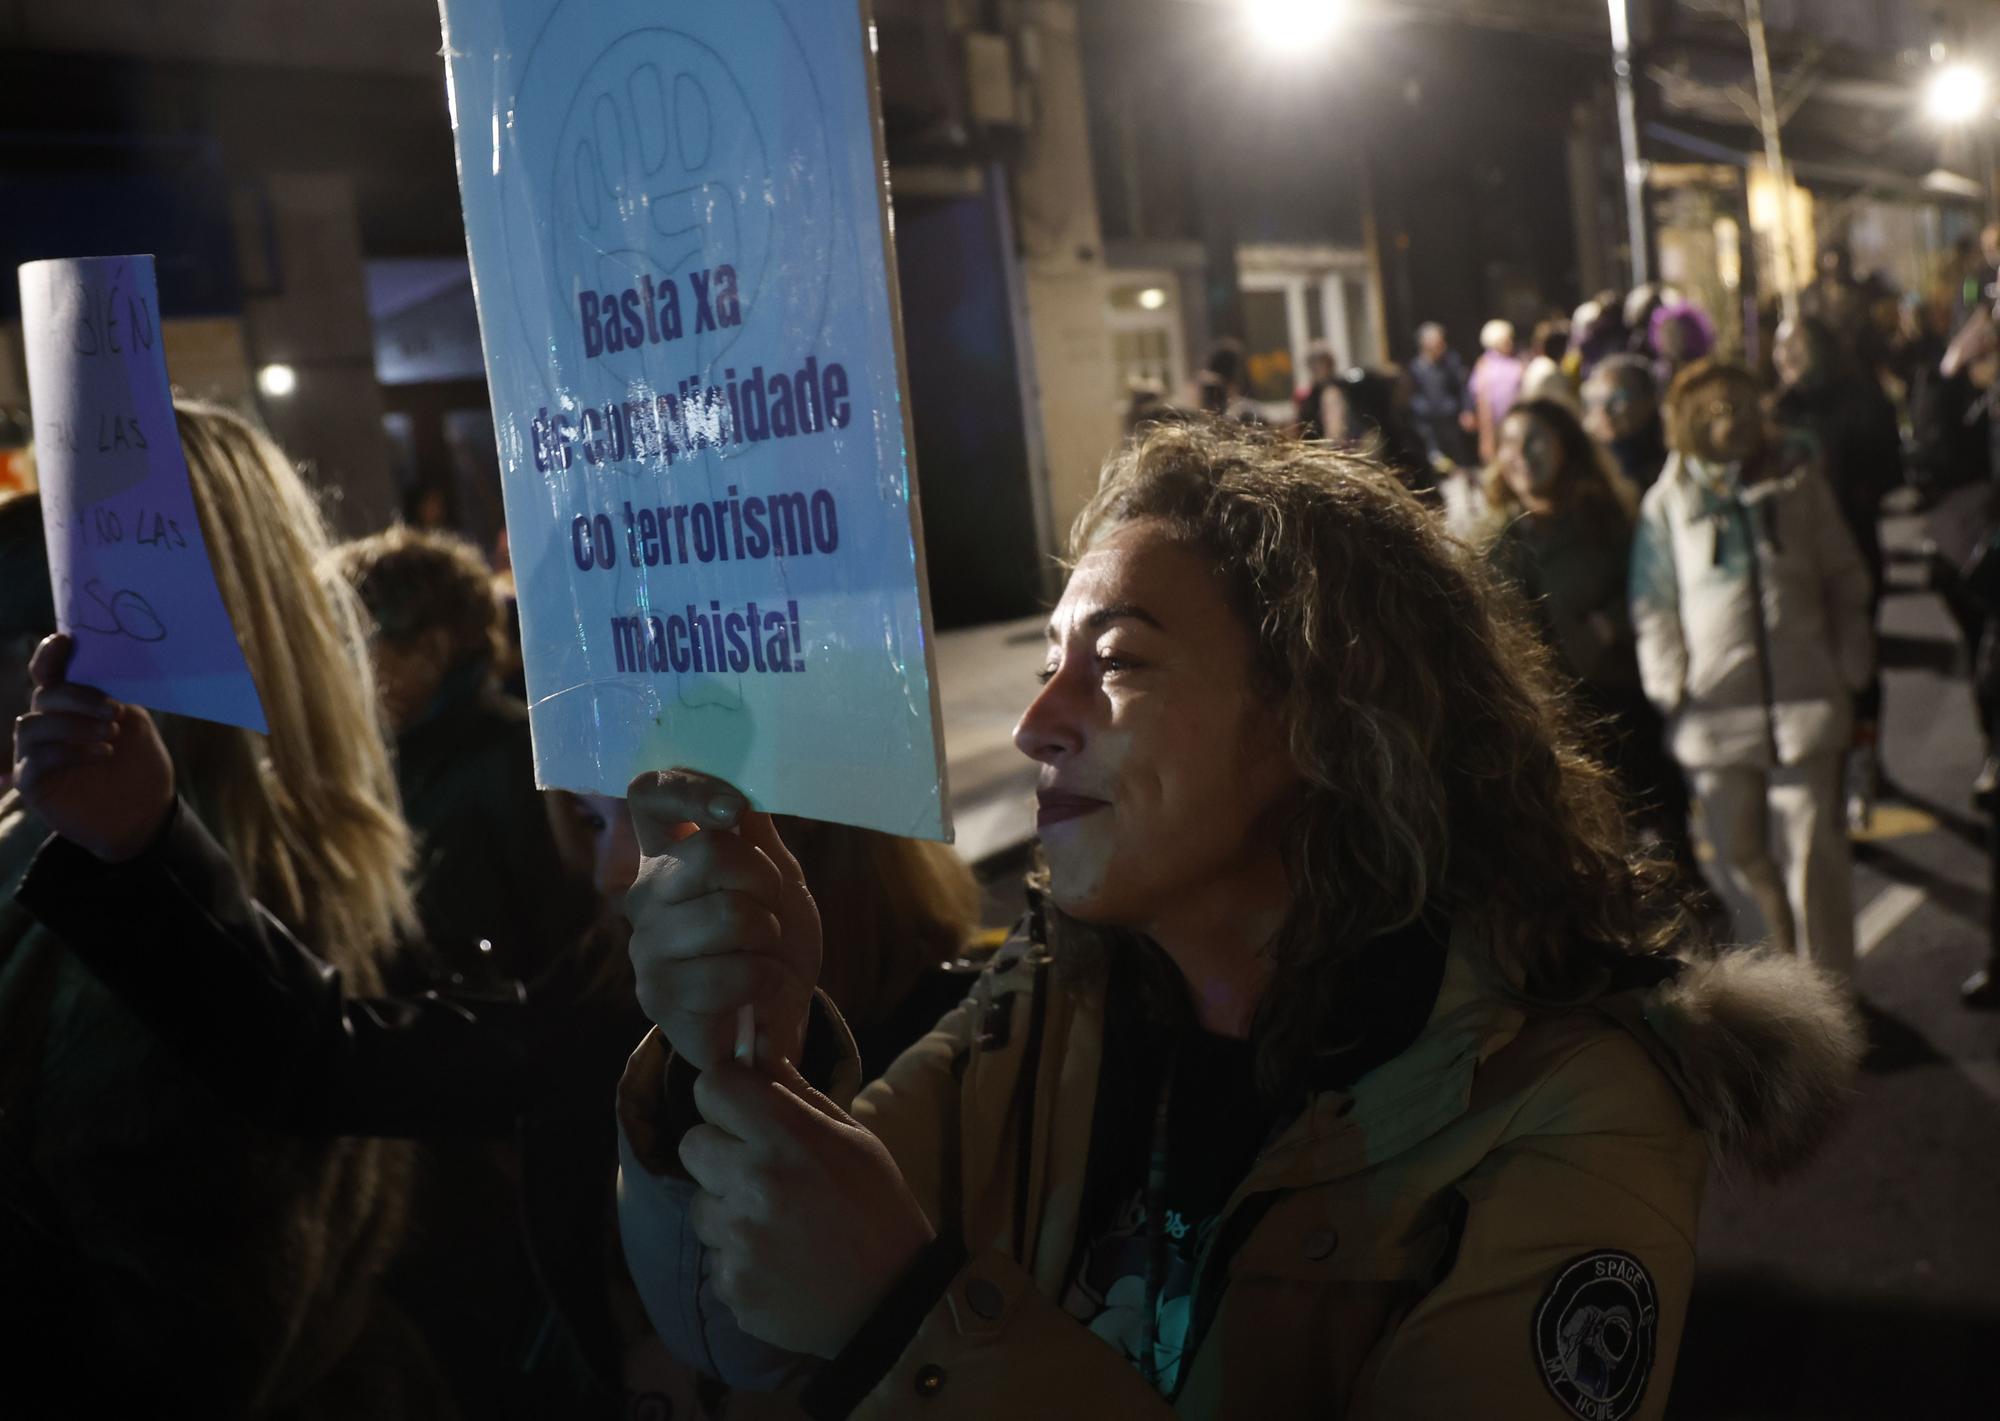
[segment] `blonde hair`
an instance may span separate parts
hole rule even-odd
[[[1488,321],[1481,327],[1480,342],[1483,348],[1489,351],[1495,351],[1515,341],[1516,333],[1513,324],[1506,320],[1497,318]]]
[[[780,828],[799,861],[820,912],[827,951],[822,983],[845,1015],[860,1027],[878,1024],[896,1012],[927,968],[964,952],[977,924],[980,891],[971,870],[950,847],[836,823],[784,818]]]
[[[182,792],[217,836],[249,891],[343,975],[355,996],[380,993],[382,961],[415,919],[404,878],[412,853],[374,706],[372,678],[351,592],[313,574],[328,539],[315,501],[276,445],[232,413],[205,405],[176,402],[176,417],[197,511],[223,599],[262,699],[270,735],[171,715],[159,718]],[[137,1187],[187,1191],[192,1169],[229,1215],[227,1304],[234,1313],[231,1386],[254,1413],[335,1392],[382,1344],[365,1336],[383,1327],[374,1289],[404,1229],[410,1198],[411,1145],[403,1141],[276,1132],[245,1118],[195,1118],[198,1149],[139,1180]],[[24,815],[18,789],[0,797],[0,829],[12,836]],[[184,1092],[186,1085],[133,1078],[121,1090]],[[51,1026],[70,1035],[116,1022],[87,1006],[85,1026]]]
[[[232,859],[252,893],[363,994],[381,986],[377,964],[415,921],[406,878],[413,854],[381,728],[359,603],[343,579],[317,574],[330,542],[313,495],[276,444],[237,415],[219,407],[177,400],[176,415],[196,505],[222,595],[262,699],[270,734],[185,719],[164,727],[175,752],[181,787]]]

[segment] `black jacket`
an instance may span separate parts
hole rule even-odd
[[[1435,363],[1421,355],[1413,358],[1407,368],[1412,381],[1411,414],[1420,421],[1456,421],[1461,414],[1472,412],[1473,407],[1465,366],[1457,353],[1449,350]]]
[[[130,862],[110,866],[59,836],[47,840],[16,892],[16,898],[122,999],[135,1007],[175,1050],[253,1119],[297,1132],[405,1137],[506,1134],[518,1119],[572,1100],[580,1082],[615,1081],[644,1024],[609,1014],[619,1027],[608,1042],[578,1019],[579,1003],[560,1000],[568,985],[553,979],[532,1003],[523,993],[476,995],[434,991],[359,1000],[347,997],[339,971],[316,958],[248,894],[229,859],[191,809],[179,803],[152,847]]]
[[[562,873],[543,794],[535,783],[527,707],[493,687],[484,658],[452,671],[425,716],[398,736],[395,755],[399,793],[419,851],[412,886],[429,961],[422,963],[423,984],[442,983],[493,993],[516,981],[533,981],[588,928],[597,912],[597,896],[589,882]]]
[[[1666,463],[1669,453],[1662,422],[1656,417],[1649,425],[1626,437],[1612,440],[1607,447],[1620,470],[1639,492],[1643,493],[1656,482]]]
[[[220,1098],[266,1129],[282,1134],[512,1141],[519,1151],[518,1207],[502,1209],[520,1222],[527,1262],[604,1398],[616,1397],[617,1367],[602,1275],[604,1213],[616,1153],[610,1101],[626,1059],[647,1025],[635,1004],[588,991],[576,964],[595,955],[573,950],[528,993],[427,992],[368,999],[348,998],[339,971],[317,959],[247,893],[232,864],[191,810],[180,803],[149,851],[126,864],[107,865],[59,836],[45,843],[16,892],[17,902],[46,926]],[[455,1199],[429,1200],[434,1222],[457,1223]],[[527,1343],[507,1337],[489,1339],[495,1354],[522,1357]],[[500,1272],[515,1250],[498,1237],[488,1242]]]
[[[1792,437],[1804,436],[1818,453],[1843,515],[1875,581],[1876,599],[1881,593],[1883,561],[1878,520],[1881,499],[1903,481],[1901,432],[1894,406],[1871,377],[1851,377],[1792,387],[1782,392],[1774,404],[1777,421]]]
[[[229,859],[188,806],[178,802],[156,842],[134,861],[110,866],[58,836],[45,843],[16,892],[17,902],[50,929],[218,1095],[264,1127],[291,1134],[514,1140],[519,1146],[519,1222],[543,1292],[605,1394],[616,1396],[618,1368],[603,1279],[605,1207],[617,1161],[613,1098],[628,1058],[649,1027],[632,996],[593,986],[590,965],[621,943],[570,944],[528,991],[427,991],[362,1000],[347,996],[338,970],[318,960],[248,894]],[[958,961],[927,972],[897,1013],[856,1039],[864,1059],[878,1072],[963,998],[978,966]],[[623,922],[600,921],[590,935],[623,936]]]

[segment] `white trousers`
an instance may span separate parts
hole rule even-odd
[[[1753,766],[1695,769],[1691,779],[1722,890],[1736,915],[1738,935],[1746,942],[1768,937],[1785,950],[1803,955],[1844,981],[1851,981],[1855,962],[1852,868],[1842,783],[1842,755],[1834,753],[1773,770]],[[1762,917],[1762,932],[1743,920],[1746,905]]]

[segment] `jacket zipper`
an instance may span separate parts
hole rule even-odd
[[[1017,1092],[1018,1127],[1012,1251],[1015,1262],[1032,1273],[1027,1256],[1027,1236],[1036,1099],[1046,1015],[1046,982],[1048,958],[1044,953],[1035,960],[1029,1028],[1023,1046],[1023,1064]]]
[[[1740,498],[1733,503],[1741,515],[1746,539],[1753,608],[1754,645],[1757,657],[1763,705],[1766,746],[1774,772],[1780,766],[1775,721],[1775,680],[1770,658],[1769,635],[1765,614],[1760,556],[1753,512]]]
[[[1219,1224],[1206,1252],[1198,1261],[1188,1326],[1172,1393],[1166,1399],[1171,1403],[1177,1401],[1187,1384],[1203,1342],[1217,1312],[1233,1257],[1284,1190],[1269,1190],[1246,1196]]]

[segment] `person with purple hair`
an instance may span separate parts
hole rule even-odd
[[[1648,326],[1648,343],[1654,357],[1656,378],[1661,388],[1669,386],[1680,371],[1711,354],[1716,346],[1716,329],[1712,320],[1698,304],[1690,300],[1665,301],[1652,312]]]

